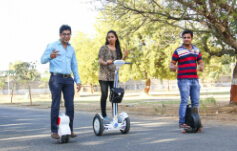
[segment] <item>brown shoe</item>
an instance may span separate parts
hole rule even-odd
[[[76,134],[72,132],[71,133],[70,137],[73,138],[77,137],[77,134]]]
[[[52,133],[51,136],[53,139],[60,139],[60,135],[59,137],[58,133]]]

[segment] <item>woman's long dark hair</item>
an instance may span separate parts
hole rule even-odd
[[[117,35],[115,31],[111,30],[107,33],[106,39],[106,43],[104,44],[108,45],[109,44],[108,39],[108,35],[109,33],[113,33],[117,39],[115,44],[117,57],[118,61],[120,59],[122,59],[122,54],[120,46],[120,43]]]

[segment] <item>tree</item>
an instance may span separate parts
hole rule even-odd
[[[30,99],[30,103],[32,106],[31,90],[30,86],[29,81],[33,81],[40,76],[38,72],[37,74],[36,65],[37,67],[37,63],[36,61],[34,62],[29,62],[31,63],[25,62],[19,62],[15,64],[14,65],[14,70],[16,75],[20,77],[19,78],[26,82],[28,86],[29,93]]]
[[[14,64],[10,63],[10,68],[7,72],[6,70],[6,76],[10,76],[12,80],[12,85],[11,100],[11,105],[13,102],[13,98],[15,88],[16,90],[16,85],[19,77],[17,76],[19,75],[16,75],[13,69],[13,65]]]
[[[113,16],[118,20],[124,19],[134,26],[125,27],[124,30],[129,33],[133,33],[143,26],[147,26],[156,22],[158,22],[162,25],[163,24],[164,26],[169,25],[173,27],[178,27],[182,29],[190,29],[194,31],[199,36],[203,46],[203,51],[207,53],[209,58],[216,56],[220,57],[225,54],[237,57],[237,44],[236,37],[237,31],[236,27],[237,23],[237,9],[236,0],[207,0],[209,1],[201,0],[168,0],[164,1],[156,0],[133,0],[135,1],[127,0],[120,1],[108,0],[102,0],[105,1],[103,9],[105,11],[109,9],[113,11]],[[233,71],[233,76],[232,81],[230,102],[234,102],[237,103],[237,61],[235,67]],[[213,51],[208,43],[212,38],[211,46],[216,46],[219,50],[217,51]],[[130,19],[131,16],[136,19]],[[134,22],[139,24],[133,24]],[[125,15],[130,14],[127,16]]]
[[[78,68],[82,84],[90,84],[91,88],[91,93],[95,92],[94,91],[94,84],[97,84],[98,82],[99,67],[98,60],[98,55],[100,46],[98,38],[89,38],[89,35],[83,34],[85,33],[78,32],[74,38],[72,40],[72,44],[75,50],[76,56],[78,63]]]
[[[210,59],[210,63],[206,65],[206,69],[202,74],[203,77],[206,77],[206,79],[211,79],[215,81],[216,83],[218,79],[222,76],[227,76],[231,77],[231,64],[233,63],[232,58],[228,55],[224,55],[220,57],[213,57]]]

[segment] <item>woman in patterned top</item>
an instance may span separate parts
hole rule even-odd
[[[99,76],[99,81],[101,89],[101,109],[102,115],[104,118],[104,122],[105,124],[109,123],[106,112],[106,102],[108,95],[108,87],[113,88],[114,84],[114,73],[116,68],[114,64],[112,64],[113,61],[118,60],[123,60],[127,57],[128,53],[128,51],[126,50],[124,50],[124,56],[122,56],[121,48],[120,47],[120,43],[117,35],[115,31],[111,30],[107,33],[106,40],[106,41],[105,45],[102,46],[99,51],[99,61],[100,65]]]

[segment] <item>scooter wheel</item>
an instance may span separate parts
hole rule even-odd
[[[129,117],[128,117],[124,119],[123,124],[124,124],[124,128],[120,130],[122,134],[127,134],[129,132],[130,128],[130,121]]]
[[[198,114],[194,113],[193,115],[192,113],[191,119],[193,120],[190,121],[191,125],[189,126],[192,128],[186,129],[184,130],[188,133],[194,133],[198,132],[201,127],[201,121]]]
[[[59,140],[60,143],[68,143],[69,141],[69,135],[65,135],[61,136],[61,138]]]
[[[68,134],[67,136],[66,136],[64,141],[66,142],[64,143],[68,143],[70,138]]]
[[[96,136],[101,136],[104,130],[103,120],[101,118],[99,114],[96,114],[93,120],[93,129]]]

